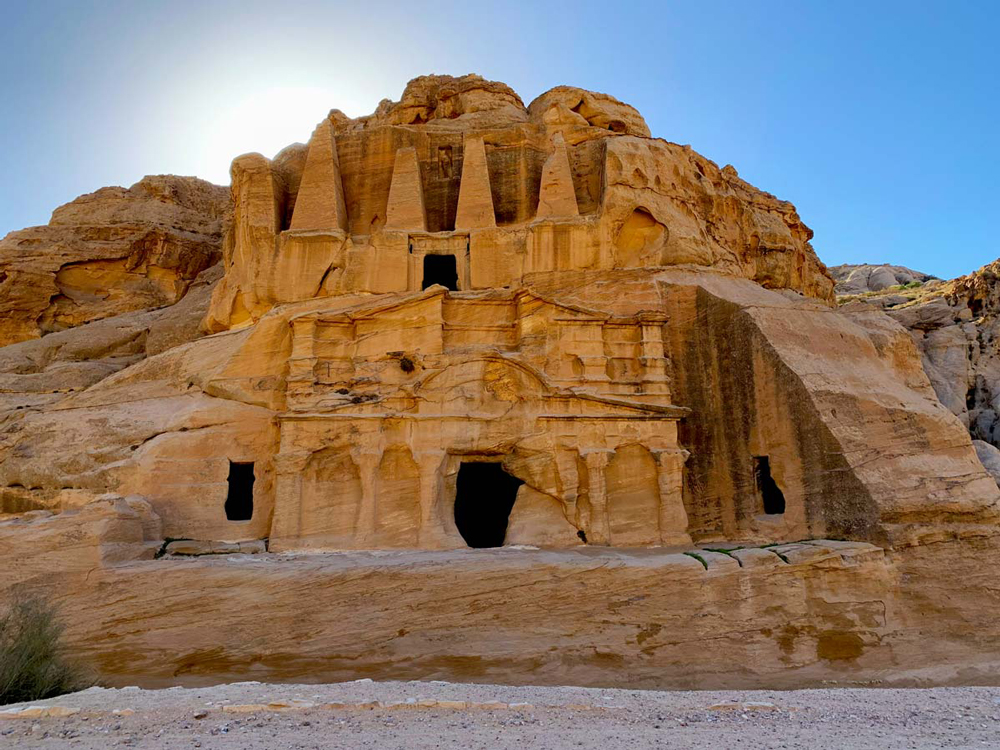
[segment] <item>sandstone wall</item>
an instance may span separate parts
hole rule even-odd
[[[754,498],[748,455],[770,455],[774,477],[792,508],[806,501],[795,521],[805,521],[798,534],[875,539],[893,529],[900,533],[908,523],[997,523],[1000,504],[959,422],[936,400],[906,332],[875,311],[843,316],[738,282],[717,278],[689,279],[680,282],[699,286],[698,291],[667,296],[676,335],[675,364],[678,400],[691,406],[693,415],[683,422],[691,464],[688,474],[692,499],[689,514],[696,517],[718,503],[736,502],[721,530],[726,534],[754,526]],[[662,283],[675,281],[667,274]]]
[[[924,367],[940,400],[965,423],[974,438],[996,446],[1000,445],[1000,354],[998,346],[997,314],[1000,310],[1000,286],[997,282],[1000,263],[994,262],[973,273],[932,289],[912,302],[887,309],[888,314],[909,330],[922,355]]]
[[[874,308],[883,310],[908,330],[921,356],[923,367],[938,398],[968,428],[980,458],[996,479],[1000,477],[1000,397],[1000,354],[998,350],[997,313],[1000,308],[997,283],[998,263],[994,262],[968,275],[946,282],[918,275],[916,280],[924,282],[904,288],[879,286],[879,291],[840,297],[844,310]],[[882,267],[860,267],[859,272]]]
[[[994,684],[999,677],[995,587],[988,585],[999,552],[997,536],[957,539],[951,536],[926,545],[886,551],[864,544],[820,541],[772,547],[670,554],[589,549],[580,552],[490,551],[174,558],[128,563],[54,564],[32,576],[0,566],[0,589],[40,586],[53,594],[66,620],[71,647],[111,685],[190,686],[237,680],[316,682],[369,678],[672,688],[779,688],[864,685]],[[0,560],[24,554],[22,534],[0,550]],[[34,525],[57,524],[58,519],[41,519]],[[981,564],[968,568],[970,551]]]
[[[112,186],[84,196],[54,210],[50,224],[10,233],[0,241],[0,346],[130,311],[171,305],[181,299],[196,276],[220,260],[223,222],[229,203],[224,189],[199,179],[169,176],[149,176],[127,189]]]
[[[681,446],[691,452],[685,470],[687,512],[695,539],[727,538],[788,539],[820,535],[876,540],[890,534],[906,534],[908,524],[997,523],[999,499],[960,423],[936,400],[909,336],[886,316],[867,308],[847,315],[800,296],[768,290],[738,277],[664,269],[656,272],[624,271],[610,275],[591,272],[532,278],[532,288],[542,295],[558,294],[567,304],[585,304],[621,315],[655,307],[665,314],[673,398],[693,411],[680,422]],[[781,518],[765,517],[751,464],[754,456],[770,456],[773,476],[786,497],[787,509]]]
[[[275,310],[251,328],[202,339],[133,365],[41,412],[23,412],[0,444],[0,479],[10,508],[65,507],[109,491],[146,494],[163,518],[168,535],[225,541],[276,535],[290,546],[316,546],[288,535],[288,528],[322,528],[320,516],[299,509],[299,491],[293,490],[286,510],[298,520],[276,531],[270,522],[278,488],[274,461],[285,452],[289,482],[307,465],[310,452],[340,446],[369,497],[366,508],[375,502],[379,456],[393,445],[428,454],[420,473],[437,477],[445,455],[481,434],[487,447],[533,487],[566,504],[562,521],[543,524],[525,502],[512,526],[517,542],[577,545],[576,529],[603,544],[607,532],[597,532],[575,511],[593,469],[604,483],[613,467],[567,463],[555,443],[534,436],[531,418],[518,426],[494,418],[484,404],[461,407],[484,422],[458,442],[445,411],[420,431],[399,426],[448,406],[430,390],[414,402],[406,391],[421,382],[424,367],[436,373],[451,361],[439,352],[443,339],[472,359],[460,325],[481,325],[480,313],[439,312],[435,329],[420,306],[438,300],[434,309],[504,309],[500,299],[448,299],[442,308],[440,291],[407,303],[394,297],[323,299]],[[984,471],[962,426],[935,400],[910,340],[896,324],[876,312],[838,313],[816,302],[775,293],[741,278],[676,270],[536,274],[530,283],[540,298],[587,306],[589,318],[626,321],[644,311],[662,310],[667,371],[673,400],[692,412],[680,421],[680,447],[690,454],[683,469],[687,528],[673,528],[698,540],[784,541],[821,536],[883,541],[930,525],[997,523],[998,489]],[[350,310],[362,323],[364,355],[347,375],[341,362],[294,349],[292,329],[311,320],[336,322],[338,310]],[[255,462],[257,513],[252,524],[228,522],[222,514],[229,462]],[[551,367],[554,381],[564,388],[587,381],[560,362],[580,346],[595,347],[575,334],[547,345],[535,336],[520,355],[541,372]],[[290,407],[308,413],[334,405],[359,410],[357,425],[345,420],[279,424],[278,414]],[[786,506],[781,514],[765,514],[753,460],[765,457]],[[606,339],[588,366],[597,377],[628,365],[621,355],[639,345]],[[455,487],[443,479],[420,489],[425,510],[443,503],[437,514],[448,520]],[[552,466],[534,479],[510,452],[522,441]],[[621,433],[610,448],[646,441],[635,429]],[[401,353],[410,352],[417,369],[411,377],[400,370]],[[83,453],[66,454],[66,439],[96,447]],[[520,512],[536,519],[537,537],[516,519]],[[367,309],[398,310],[377,324]],[[528,399],[532,389],[511,385],[511,398]],[[524,330],[554,330],[544,316]],[[373,417],[390,418],[389,427],[371,430]],[[469,380],[457,371],[438,385]],[[349,536],[358,533],[360,518],[354,510]],[[586,438],[602,446],[612,432]],[[329,343],[302,341],[322,352]],[[363,534],[347,546],[369,545]],[[289,361],[301,372],[290,378]]]

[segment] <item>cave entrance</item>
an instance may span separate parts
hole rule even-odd
[[[762,499],[764,513],[770,515],[783,514],[785,510],[785,500],[783,494],[771,474],[768,456],[757,456],[753,458],[755,482],[757,491]]]
[[[253,489],[255,478],[253,462],[238,463],[230,461],[228,480],[228,492],[225,504],[225,511],[227,519],[231,521],[250,521],[253,514]]]
[[[468,546],[474,548],[501,547],[504,542],[510,513],[515,502],[518,490],[523,482],[507,473],[499,462],[461,462],[458,474],[454,512],[457,527]]]
[[[423,276],[422,289],[426,289],[433,284],[439,284],[452,291],[458,291],[458,276],[456,255],[446,255],[428,254],[423,257]]]

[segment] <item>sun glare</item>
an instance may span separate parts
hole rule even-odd
[[[307,142],[314,128],[332,108],[340,108],[352,117],[366,113],[365,105],[356,101],[345,101],[342,93],[331,88],[315,87],[275,87],[251,94],[219,110],[212,122],[201,149],[206,158],[203,177],[217,183],[229,183],[229,164],[232,158],[243,153],[258,152],[269,158],[273,157],[282,149],[295,142]]]

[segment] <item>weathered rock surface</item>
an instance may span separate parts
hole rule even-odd
[[[117,253],[134,234],[166,232],[164,260],[138,260],[138,275],[172,269],[174,295],[130,294],[135,273],[105,269],[112,290],[83,297],[74,314],[13,315],[13,339],[73,327],[0,348],[0,512],[22,514],[0,525],[0,592],[20,585],[60,592],[75,645],[111,680],[207,682],[234,676],[329,679],[366,674],[638,685],[807,684],[850,673],[908,679],[929,663],[938,682],[995,674],[996,631],[972,597],[940,613],[913,592],[989,575],[962,562],[963,549],[994,560],[1000,513],[1000,491],[950,402],[939,402],[907,330],[872,306],[833,307],[833,280],[813,252],[795,209],[685,147],[652,138],[638,111],[608,96],[559,86],[526,107],[508,86],[476,77],[428,76],[411,82],[398,103],[384,101],[372,116],[350,120],[335,110],[318,125],[308,145],[233,160],[230,221],[218,189],[184,180],[168,198],[157,192],[174,177],[92,195],[35,232],[105,233]],[[911,328],[929,334],[954,327],[952,303],[909,304],[892,309],[920,309]],[[16,273],[59,281],[60,265],[22,253]],[[949,367],[957,360],[948,334],[936,343]],[[1,297],[12,310],[28,310],[27,297]],[[224,224],[223,263],[210,268]],[[468,547],[519,547],[477,554]],[[23,249],[19,232],[2,247]]]
[[[225,189],[200,180],[166,175],[147,177],[129,188],[109,187],[84,196],[54,210],[50,224],[10,233],[0,241],[0,346],[127,312],[170,305],[180,300],[196,277],[220,259],[223,220],[229,205]]]
[[[991,444],[981,440],[974,439],[973,442],[978,458],[989,473],[1000,485],[1000,449]]]
[[[842,264],[828,269],[836,282],[835,291],[837,295],[855,295],[870,292],[880,292],[894,287],[917,283],[923,284],[929,281],[940,281],[937,277],[919,272],[905,267],[882,264],[877,265],[863,264],[858,265]]]
[[[973,438],[995,446],[1000,445],[1000,319],[1000,260],[966,276],[908,291],[905,299],[895,301],[892,294],[875,295],[863,300],[866,304],[879,306],[908,330],[921,354],[924,369],[940,401],[965,424]]]
[[[662,688],[789,688],[819,684],[864,685],[994,684],[998,677],[995,571],[991,566],[966,562],[998,560],[1000,537],[941,534],[890,551],[862,543],[824,541],[724,551],[691,549],[685,554],[635,549],[394,551],[301,555],[209,555],[128,562],[108,555],[126,540],[142,540],[141,516],[111,506],[106,509],[0,524],[0,594],[13,585],[57,591],[72,648],[111,685],[192,686],[235,680],[453,679],[462,681]],[[15,526],[32,528],[33,534],[10,533]]]

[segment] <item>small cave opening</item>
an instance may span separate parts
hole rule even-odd
[[[462,462],[459,469],[454,510],[456,526],[470,548],[502,547],[506,536],[508,521],[519,488],[523,482],[507,473],[499,462]]]
[[[753,461],[754,474],[757,491],[763,501],[764,513],[768,515],[779,515],[785,513],[785,500],[781,490],[771,475],[769,456],[754,456]]]
[[[228,478],[228,492],[225,504],[225,511],[227,519],[231,521],[248,521],[252,519],[253,511],[253,490],[255,479],[254,462],[236,462],[230,461],[230,466]]]
[[[457,259],[455,255],[425,255],[423,259],[423,276],[422,289],[426,289],[433,284],[439,284],[452,291],[458,291]]]
[[[977,401],[977,389],[975,384],[967,389],[966,400],[966,404],[967,410],[971,411],[975,408]]]

